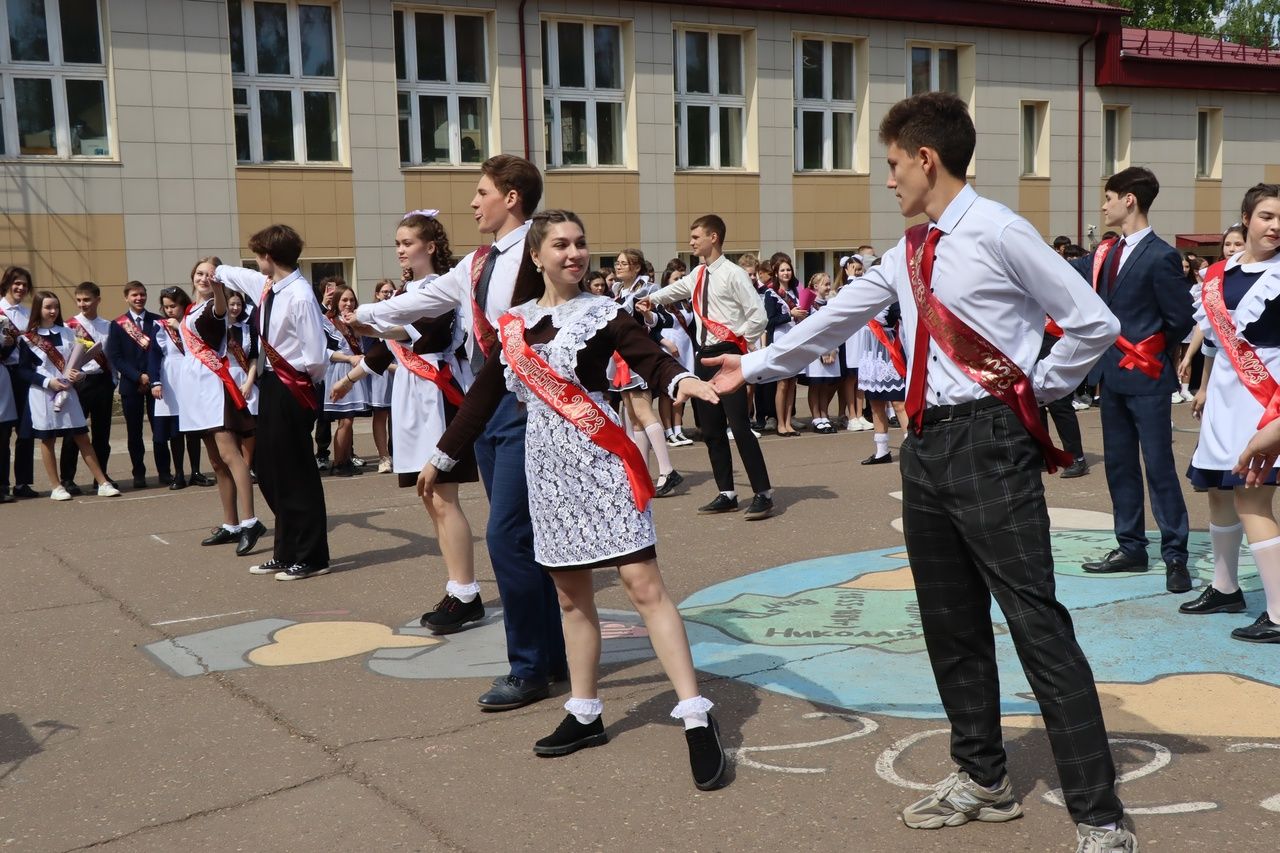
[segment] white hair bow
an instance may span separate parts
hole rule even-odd
[[[401,221],[415,215],[420,215],[429,218],[436,218],[440,212],[438,209],[418,209],[405,213]]]

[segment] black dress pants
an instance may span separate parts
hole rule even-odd
[[[1075,395],[1070,393],[1064,397],[1040,408],[1042,422],[1047,430],[1049,420],[1051,417],[1064,449],[1076,460],[1082,459],[1084,454],[1080,429],[1077,415],[1072,403]]]
[[[109,375],[101,373],[87,374],[77,390],[79,401],[90,428],[91,444],[100,467],[106,474],[110,452],[110,435],[115,387]],[[75,442],[66,437],[62,439],[59,464],[61,482],[74,482],[77,471],[79,452]]]
[[[285,565],[303,563],[316,568],[328,567],[330,558],[327,537],[327,515],[323,487],[312,450],[311,436],[317,413],[300,404],[272,370],[265,370],[260,382],[255,454],[255,471],[260,489],[275,517],[274,558]]]
[[[1075,821],[1095,825],[1118,821],[1124,811],[1115,791],[1116,774],[1091,669],[1077,641],[1068,611],[1056,599],[1048,516],[1041,478],[1043,461],[1039,448],[1008,407],[998,404],[949,421],[930,424],[927,412],[922,435],[909,434],[901,450],[905,537],[927,648],[941,699],[952,727],[951,753],[955,763],[981,785],[995,785],[1005,774],[1006,757],[1001,733],[999,684],[990,606],[994,595],[1029,683],[1040,705],[1068,810]]]
[[[146,476],[143,424],[144,415],[152,431],[153,452],[157,473],[162,476],[171,474],[171,464],[168,446],[165,442],[156,440],[154,430],[154,399],[148,394],[134,393],[127,395],[121,394],[122,409],[126,425],[127,447],[131,463],[131,473],[133,477],[142,477]]]
[[[18,417],[12,428],[14,438],[12,457],[9,452],[8,433],[5,434],[3,452],[0,457],[0,487],[7,488],[19,485],[32,485],[34,481],[34,441],[31,435],[31,427],[28,409],[29,397],[29,385],[21,376],[15,365],[4,367],[9,371]],[[9,478],[11,457],[12,459],[12,483]]]
[[[740,458],[754,494],[771,489],[768,473],[758,439],[752,433],[748,417],[746,388],[720,397],[720,404],[713,405],[697,399],[693,401],[700,431],[707,448],[717,488],[722,492],[734,491],[733,465],[727,429],[732,429]],[[719,368],[704,365],[700,358],[740,352],[732,343],[703,348],[695,367],[697,378],[709,380]]]

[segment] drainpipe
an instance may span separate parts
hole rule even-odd
[[[1077,244],[1084,246],[1084,216],[1083,212],[1084,200],[1084,105],[1085,99],[1084,76],[1084,50],[1091,43],[1095,43],[1101,31],[1101,21],[1097,20],[1093,34],[1078,46],[1078,107],[1077,150]],[[1097,61],[1095,50],[1095,66]]]
[[[531,149],[529,124],[527,65],[525,30],[525,10],[528,0],[521,0],[518,8],[519,46],[520,73],[521,79],[521,98],[524,156],[526,160],[531,159]]]

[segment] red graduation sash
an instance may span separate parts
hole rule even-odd
[[[454,381],[449,364],[442,361],[439,367],[434,366],[400,342],[388,339],[387,343],[402,365],[417,376],[436,385],[449,403],[456,407],[461,407],[464,398],[460,389]]]
[[[31,347],[40,351],[45,357],[60,373],[64,373],[66,368],[65,358],[59,349],[47,338],[38,334],[38,329],[28,324],[28,328],[23,335]]]
[[[722,341],[733,344],[744,354],[749,351],[749,344],[743,337],[735,333],[725,325],[714,320],[704,314],[702,310],[702,293],[707,269],[705,264],[700,267],[692,296],[692,305],[694,312],[705,328]]]
[[[129,314],[125,313],[116,319],[115,323],[123,329],[128,335],[139,347],[145,351],[149,348],[151,342],[149,337],[146,336],[133,321]]]
[[[240,341],[235,338],[232,334],[233,329],[229,328],[227,336],[227,348],[229,353],[235,360],[241,371],[247,373],[249,368],[249,362],[246,354]]]
[[[883,324],[873,319],[868,324],[870,331],[885,348],[895,369],[901,377],[905,377],[907,372],[905,354],[899,338],[890,338]]]
[[[1223,294],[1223,282],[1227,262],[1223,260],[1213,265],[1207,270],[1201,296],[1202,305],[1218,340],[1218,346],[1227,355],[1241,382],[1244,386],[1265,410],[1257,426],[1259,430],[1280,416],[1280,387],[1252,345],[1238,336],[1233,318],[1225,305]]]
[[[166,323],[162,323],[162,327],[165,331],[179,353],[185,354],[186,350],[182,342],[182,339],[178,331]]]
[[[343,336],[353,354],[359,355],[363,353],[359,338],[352,331],[349,325],[335,314],[331,320],[336,330]]]
[[[473,254],[470,272],[471,276],[471,299],[473,323],[473,335],[483,354],[487,360],[497,340],[497,335],[482,306],[478,305],[477,296],[478,287],[483,271],[485,260],[493,246],[481,246]]]
[[[226,359],[218,356],[215,351],[187,326],[186,318],[196,306],[188,306],[184,319],[179,328],[187,352],[218,377],[237,409],[245,409],[247,404],[238,386],[231,376]]]
[[[1158,356],[1166,350],[1166,341],[1163,332],[1158,332],[1135,345],[1122,335],[1117,337],[1115,345],[1123,354],[1119,364],[1121,368],[1140,371],[1152,379],[1158,379],[1164,367]],[[1094,253],[1093,268],[1093,285],[1095,292],[1099,291],[1102,271],[1112,250],[1123,251],[1120,239],[1109,239],[1100,243]],[[1057,336],[1062,337],[1060,328]]]
[[[267,358],[269,364],[281,383],[302,407],[315,411],[321,410],[319,400],[309,374],[299,371],[272,346],[265,335],[266,330],[262,325],[265,321],[265,313],[273,283],[270,278],[265,278],[263,291],[259,303],[260,308],[258,313],[260,334],[259,342],[260,350]]]
[[[82,324],[74,317],[68,319],[66,325],[74,331],[83,332],[83,336],[94,343],[98,343],[91,328]],[[110,373],[110,365],[104,353],[100,352],[93,357],[105,373]]]
[[[597,445],[621,459],[626,472],[637,508],[643,512],[656,492],[646,463],[638,448],[622,427],[613,421],[582,387],[556,373],[549,363],[534,351],[524,340],[525,321],[517,315],[508,312],[499,319],[501,343],[507,364],[515,375],[540,399]]]
[[[1071,454],[1054,446],[1039,417],[1039,407],[1029,379],[1017,365],[983,336],[969,326],[936,298],[923,278],[921,264],[928,223],[912,226],[906,233],[907,270],[920,324],[930,337],[961,370],[991,395],[1011,408],[1019,421],[1040,447],[1050,474],[1074,461]],[[912,364],[912,370],[927,370],[927,364]]]

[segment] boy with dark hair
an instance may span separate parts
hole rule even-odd
[[[705,357],[729,353],[745,354],[750,344],[763,334],[768,323],[763,301],[745,271],[722,255],[726,229],[723,218],[710,213],[691,222],[689,247],[703,262],[682,278],[637,302],[637,309],[648,312],[652,306],[690,300],[695,316],[694,344],[699,356],[694,368],[699,379],[710,379],[716,369],[702,363]],[[737,512],[739,504],[734,482],[729,430],[735,443],[754,494],[744,516],[748,521],[769,517],[774,511],[771,484],[762,451],[750,424],[746,391],[722,394],[717,405],[698,400],[693,401],[719,492],[710,503],[698,508],[700,514]]]
[[[1068,237],[1064,235],[1060,235],[1054,239],[1052,244],[1055,251],[1061,255],[1065,255],[1066,249],[1072,245],[1072,240]]]
[[[271,574],[280,581],[303,579],[328,573],[330,556],[327,538],[327,515],[322,482],[311,451],[311,432],[321,404],[315,385],[322,381],[329,361],[321,310],[311,286],[296,266],[304,244],[296,230],[278,223],[251,235],[248,246],[258,262],[259,272],[221,264],[215,271],[215,280],[258,302],[259,346],[266,357],[262,365],[256,434],[255,471],[262,494],[275,515],[274,551],[271,560],[249,567],[252,574]]]
[[[127,446],[132,468],[132,484],[135,489],[146,488],[145,448],[142,431],[144,414],[152,429],[153,454],[161,483],[171,482],[170,453],[166,442],[157,440],[154,429],[154,401],[150,389],[150,378],[147,373],[148,353],[154,331],[163,320],[159,315],[146,310],[147,292],[145,285],[135,280],[124,285],[123,291],[129,309],[113,321],[109,328],[105,348],[108,360],[119,376],[119,390],[127,435]]]
[[[1105,226],[1120,229],[1121,238],[1103,241],[1092,255],[1072,262],[1121,322],[1121,335],[1089,373],[1088,385],[1101,384],[1101,414],[1106,477],[1112,503],[1117,547],[1098,560],[1082,565],[1090,573],[1146,572],[1148,568],[1143,466],[1152,509],[1161,534],[1161,555],[1166,567],[1166,589],[1174,594],[1190,591],[1191,583],[1187,565],[1189,520],[1172,449],[1171,396],[1179,388],[1177,348],[1193,325],[1193,302],[1183,274],[1181,254],[1153,233],[1147,214],[1160,189],[1155,175],[1146,167],[1130,167],[1112,175],[1105,184],[1102,213]]]
[[[98,316],[101,294],[99,286],[87,280],[76,287],[74,294],[79,313],[65,323],[79,338],[102,345],[103,351],[80,367],[84,379],[74,387],[91,430],[91,444],[100,467],[106,474],[110,452],[110,434],[115,386],[112,369],[105,351],[111,327],[110,322]],[[74,442],[63,438],[59,462],[61,484],[73,496],[82,494],[75,482],[79,451]]]
[[[831,350],[895,299],[902,309],[901,331],[910,357],[906,406],[912,427],[901,449],[905,537],[927,648],[952,731],[951,755],[959,769],[902,813],[907,827],[935,829],[974,821],[1007,822],[1023,813],[1006,773],[991,603],[994,595],[1041,709],[1069,811],[1076,822],[1078,851],[1136,851],[1136,838],[1119,824],[1124,812],[1115,791],[1116,776],[1093,677],[1065,608],[1056,599],[1042,469],[1070,463],[1068,455],[1053,447],[1038,418],[1037,403],[1062,398],[1117,336],[1118,322],[1027,221],[996,202],[981,198],[964,180],[977,137],[965,103],[949,93],[927,93],[898,102],[886,115],[879,133],[888,150],[889,180],[904,217],[927,216],[874,267],[781,341],[759,352],[711,359],[723,365],[713,384],[722,394],[747,382],[794,374],[821,353]],[[1046,314],[1063,329],[1062,338],[1043,359],[1037,360]]]
[[[548,697],[550,681],[565,677],[567,668],[558,597],[551,579],[534,560],[533,533],[525,472],[525,411],[509,391],[473,447],[490,506],[486,540],[503,608],[510,672],[496,679],[476,703],[485,711],[513,710]],[[465,344],[468,360],[458,380],[467,388],[497,340],[495,329],[499,318],[510,309],[518,270],[524,255],[528,221],[542,197],[542,178],[534,164],[512,155],[497,155],[484,161],[472,204],[480,233],[493,236],[493,242],[465,256],[450,272],[390,300],[361,304],[353,317],[343,317],[363,334],[394,335],[403,327],[425,317],[437,317],[455,309],[470,333]]]

